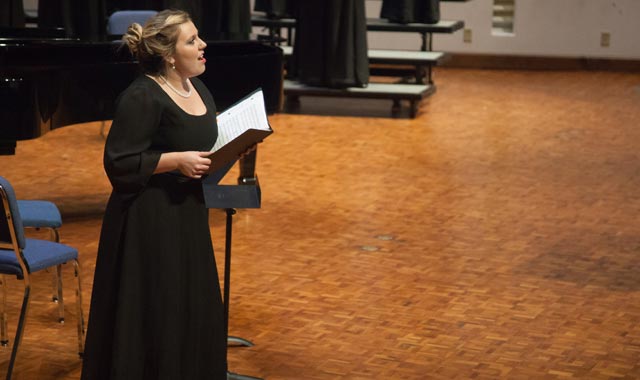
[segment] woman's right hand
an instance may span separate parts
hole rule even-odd
[[[207,151],[202,152],[196,151],[188,151],[186,152],[180,152],[177,162],[177,168],[182,174],[188,177],[197,179],[202,177],[208,170],[211,164],[211,159],[208,158],[212,153]]]

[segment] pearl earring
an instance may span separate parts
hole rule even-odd
[[[175,70],[176,69],[175,64],[172,63],[172,69]]]

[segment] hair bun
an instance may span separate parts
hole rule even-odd
[[[140,49],[140,45],[142,44],[142,40],[143,28],[140,24],[136,23],[132,23],[129,27],[127,31],[122,37],[123,41],[128,45],[130,51],[135,55],[137,55]]]
[[[174,54],[177,41],[181,30],[179,26],[192,20],[186,12],[179,10],[165,10],[158,13],[147,20],[143,26],[137,23],[132,23],[129,27],[126,33],[122,36],[123,46],[126,44],[132,55],[138,62],[144,73],[153,75],[164,74],[167,62],[166,58]]]

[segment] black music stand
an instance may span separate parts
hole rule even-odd
[[[261,193],[257,178],[254,173],[256,156],[256,150],[240,160],[240,176],[238,180],[239,185],[219,185],[218,183],[236,162],[231,163],[208,176],[202,181],[205,204],[207,208],[224,209],[226,213],[225,256],[225,265],[223,291],[224,313],[224,333],[227,338],[227,348],[229,342],[244,346],[253,346],[252,342],[242,338],[229,336],[228,332],[229,318],[230,278],[232,231],[232,218],[238,208],[260,208],[261,202]],[[227,370],[227,380],[263,380],[256,377],[234,373]]]

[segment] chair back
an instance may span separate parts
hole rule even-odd
[[[0,210],[2,213],[2,217],[0,217],[0,243],[11,250],[15,241],[20,249],[25,249],[25,238],[23,224],[19,213],[17,201],[14,190],[10,183],[4,177],[0,176],[0,196],[1,200],[0,205]]]
[[[133,22],[143,25],[146,21],[157,13],[157,11],[151,10],[125,10],[121,11],[117,11],[110,15],[107,24],[107,35],[120,37],[125,34],[129,27]]]

